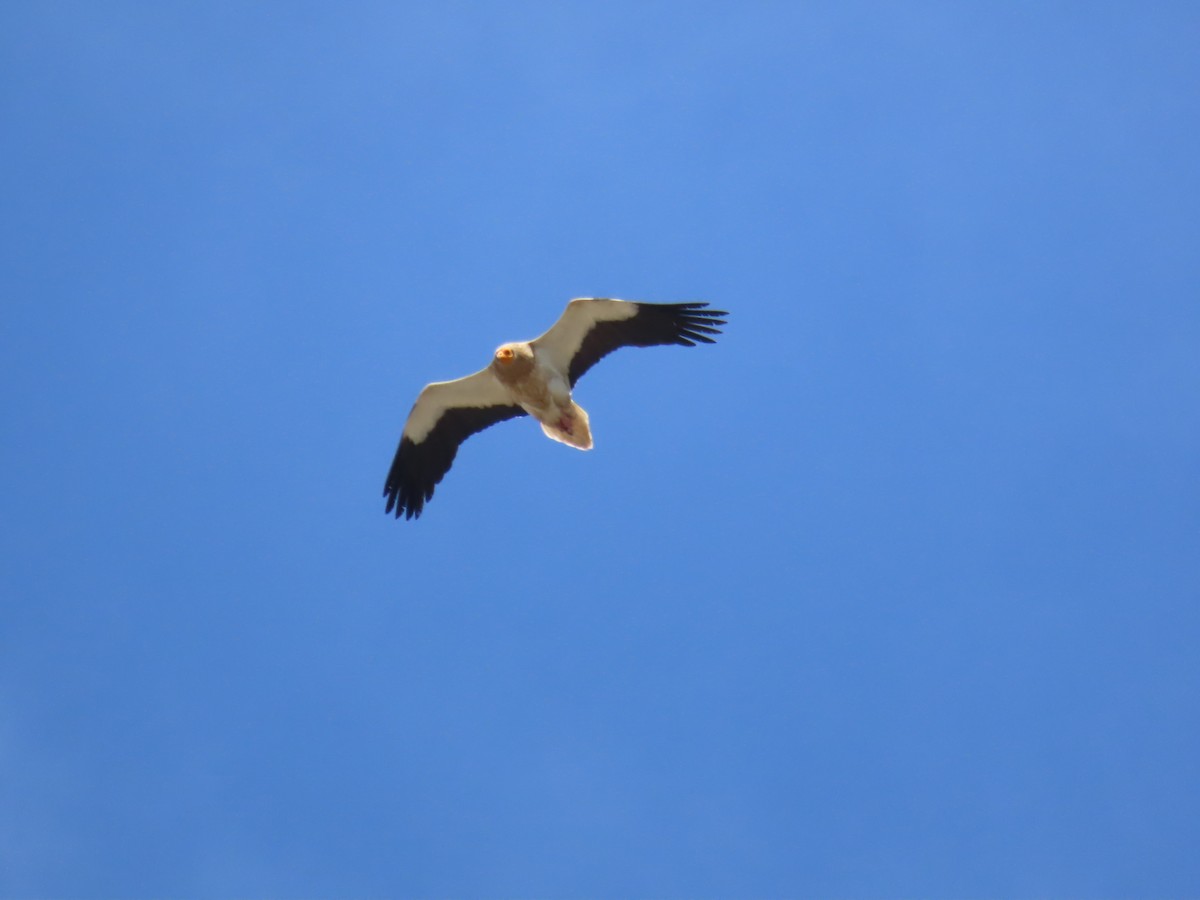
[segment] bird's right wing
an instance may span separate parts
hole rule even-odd
[[[604,356],[624,346],[650,346],[675,344],[692,347],[697,343],[714,343],[712,335],[720,334],[727,312],[708,309],[708,303],[644,303],[605,298],[578,298],[571,301],[557,322],[545,333],[532,342],[534,348],[547,355],[558,370],[567,374],[571,386]]]
[[[422,390],[410,413],[385,483],[383,494],[387,499],[385,512],[411,519],[420,515],[426,502],[431,499],[435,487],[451,467],[460,444],[470,436],[498,422],[526,414],[521,407],[512,403],[511,398],[488,368],[472,375],[452,381],[431,383]]]

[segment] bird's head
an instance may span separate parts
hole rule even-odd
[[[507,383],[512,383],[528,376],[534,367],[534,356],[533,351],[529,344],[517,342],[503,345],[496,350],[491,367],[498,378]]]
[[[534,360],[534,352],[529,343],[521,342],[512,342],[500,346],[495,352],[494,360],[500,366],[510,367],[515,365],[519,367],[523,364],[527,366],[532,364]]]

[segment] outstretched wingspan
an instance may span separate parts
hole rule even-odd
[[[462,379],[430,384],[421,392],[410,413],[385,483],[386,512],[411,519],[418,517],[454,461],[460,444],[473,434],[503,420],[528,414],[535,417],[549,437],[583,450],[593,447],[588,414],[573,398],[571,390],[581,376],[606,355],[623,346],[684,345],[715,342],[728,314],[700,302],[653,304],[603,298],[573,299],[553,327],[533,342],[511,342],[498,347],[488,368]]]
[[[515,405],[488,368],[461,379],[430,384],[420,394],[410,413],[385,483],[383,494],[387,499],[385,511],[410,519],[418,516],[455,459],[459,445],[470,436],[501,421],[527,414],[520,406]]]
[[[694,346],[696,342],[715,343],[711,335],[719,334],[728,312],[707,309],[708,303],[681,303],[659,304],[634,302],[603,298],[579,298],[571,301],[558,321],[544,334],[532,342],[535,351],[547,354],[559,370],[567,372],[571,386],[604,356],[623,346],[685,345]]]

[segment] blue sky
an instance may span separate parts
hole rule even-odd
[[[0,11],[0,369],[4,404],[0,440],[0,895],[83,897],[737,897],[1190,896],[1200,891],[1200,481],[1200,15],[1193,4],[286,4],[6,3]],[[505,423],[469,441],[421,521],[387,519],[379,492],[407,411],[421,385],[477,370],[498,343],[540,334],[574,295],[713,302],[732,316],[716,347],[623,351],[579,382],[597,443],[586,455],[546,440],[529,420]]]

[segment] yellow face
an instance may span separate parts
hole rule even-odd
[[[515,354],[512,348],[508,347],[503,347],[496,351],[496,360],[501,364],[508,364],[512,362]]]

